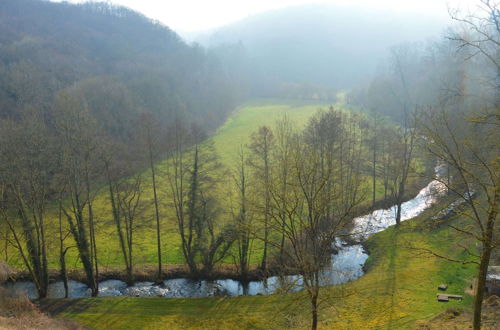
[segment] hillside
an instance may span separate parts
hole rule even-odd
[[[62,90],[83,96],[93,116],[102,123],[110,135],[127,135],[122,132],[130,132],[140,112],[153,113],[161,122],[168,123],[176,116],[191,120],[202,115],[209,130],[218,126],[236,103],[238,97],[224,71],[215,58],[206,54],[204,50],[186,45],[176,33],[167,27],[127,8],[104,3],[86,3],[82,4],[56,3],[38,0],[3,0],[0,4],[0,117],[16,117],[27,108],[40,108],[49,122],[56,97]]]
[[[276,92],[280,85],[286,83],[305,84],[341,88],[350,88],[368,79],[382,59],[389,53],[389,48],[398,43],[423,41],[431,36],[439,35],[446,23],[435,17],[422,15],[417,17],[413,14],[394,11],[370,9],[360,7],[321,4],[296,6],[261,13],[211,31],[188,37],[223,54],[231,50],[232,62],[236,54],[240,56],[240,61],[251,68],[248,72],[254,93],[264,95]]]

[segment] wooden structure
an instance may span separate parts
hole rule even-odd
[[[462,300],[463,298],[463,296],[461,295],[447,294],[440,293],[436,294],[438,302],[446,302],[450,299]]]

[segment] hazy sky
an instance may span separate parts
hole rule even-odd
[[[477,3],[477,0],[106,0],[110,2],[123,5],[138,11],[149,17],[160,21],[175,30],[186,31],[204,30],[220,26],[246,17],[253,14],[268,10],[303,4],[324,3],[330,3],[348,6],[361,6],[367,8],[388,8],[395,11],[411,11],[417,13],[425,13],[443,17],[447,17],[447,5],[454,7],[458,6],[462,7]],[[83,2],[89,0],[69,0],[69,2]]]

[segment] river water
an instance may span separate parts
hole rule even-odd
[[[245,283],[233,279],[212,280],[194,280],[183,278],[166,280],[159,285],[152,282],[138,282],[131,286],[119,280],[107,280],[99,283],[99,296],[131,296],[142,297],[155,296],[168,298],[248,295],[262,295],[283,292],[297,291],[302,289],[301,277],[297,275],[291,275],[282,277],[274,276],[262,281],[252,281]],[[357,279],[363,275],[363,266],[368,256],[361,245],[349,245],[337,239],[334,243],[338,250],[337,254],[332,255],[329,266],[324,269],[321,274],[321,285],[336,285]],[[351,233],[355,239],[362,240],[395,224],[396,205],[388,209],[381,209],[354,219],[354,228]],[[402,204],[402,221],[415,217],[436,202],[437,197],[445,190],[444,185],[436,181],[432,181],[413,199]],[[15,282],[6,285],[20,293],[25,294],[32,299],[37,299],[37,292],[35,286],[32,282]],[[90,291],[87,285],[74,281],[69,281],[69,297],[75,298],[90,297]],[[62,282],[57,282],[49,285],[48,298],[64,298],[64,288]]]

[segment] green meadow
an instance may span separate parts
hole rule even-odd
[[[251,134],[263,125],[273,126],[276,121],[286,115],[299,128],[304,126],[310,117],[320,109],[327,109],[329,105],[297,101],[285,101],[274,100],[270,101],[255,101],[237,108],[224,124],[208,140],[213,140],[215,148],[224,167],[229,169],[235,165],[234,161],[240,147],[248,142]],[[94,204],[97,232],[97,246],[99,262],[102,271],[120,268],[123,264],[118,238],[112,216],[107,188],[103,187],[96,192]],[[157,165],[159,174],[159,196],[160,206],[163,262],[167,264],[179,265],[184,263],[175,219],[168,195],[168,189],[167,180],[165,175],[166,161],[162,161]],[[136,267],[153,265],[157,262],[156,253],[156,237],[153,219],[153,207],[151,203],[146,209],[142,217],[142,224],[136,231],[134,253]],[[47,233],[50,264],[53,269],[58,269],[58,237],[57,226],[47,226],[54,231]],[[12,247],[1,244],[0,249],[0,254],[7,257],[8,262],[15,267],[23,268],[22,260]],[[150,182],[149,171],[145,169],[144,174],[143,196],[145,200],[152,201],[152,190]],[[68,267],[76,269],[80,267],[76,249],[72,248],[67,255],[67,261]],[[219,188],[222,201],[232,188],[233,181],[228,178],[221,183]],[[57,215],[58,211],[54,208],[47,221],[58,221]],[[253,262],[257,263],[260,258],[257,245],[257,251],[253,254]],[[71,237],[67,238],[66,245],[72,245]],[[228,257],[228,262],[232,262],[232,258]]]
[[[306,125],[310,117],[316,113],[320,109],[327,110],[330,105],[324,104],[308,104],[308,102],[293,102],[281,103],[278,101],[254,101],[236,109],[232,116],[230,116],[224,125],[220,127],[216,133],[211,138],[215,145],[216,150],[223,164],[230,167],[235,161],[241,146],[245,146],[250,140],[251,134],[257,130],[260,126],[265,125],[273,127],[276,122],[286,116],[295,124],[297,128],[301,128]],[[336,107],[343,108],[342,104],[337,104]]]
[[[437,285],[448,282],[450,293],[462,294],[468,284],[465,279],[473,277],[473,266],[446,262],[435,258],[420,256],[407,246],[412,245],[457,257],[461,256],[455,244],[457,239],[445,224],[435,224],[429,218],[445,204],[426,211],[415,219],[403,222],[400,228],[392,227],[371,237],[366,244],[370,254],[367,264],[367,273],[361,279],[338,286],[321,288],[320,328],[351,329],[379,328],[400,329],[412,329],[417,320],[428,319],[450,308],[471,309],[471,298],[466,295],[464,301],[451,301],[445,304],[437,302],[435,297]],[[48,300],[42,302],[43,308],[59,318],[69,318],[93,329],[176,329],[180,328],[207,329],[231,329],[235,328],[254,329],[285,328],[300,329],[309,327],[308,300],[303,293],[299,293],[253,296],[175,299],[126,297]],[[249,142],[249,137],[261,124],[271,126],[285,114],[300,128],[305,125],[310,117],[320,109],[326,109],[329,105],[283,102],[275,101],[249,103],[236,109],[224,125],[210,137],[225,167],[233,166],[239,148]],[[97,246],[101,271],[122,269],[122,261],[106,189],[104,188],[96,192],[95,209],[98,220]],[[176,224],[166,197],[168,190],[165,177],[162,173],[166,165],[166,161],[159,163],[163,261],[170,265],[184,264]],[[136,268],[153,267],[156,262],[156,241],[152,218],[153,209],[150,205],[144,215],[145,225],[136,232],[135,262]],[[53,232],[50,248],[53,268],[57,268],[57,233]],[[75,249],[71,249],[68,258],[68,266],[79,269],[79,261]],[[261,257],[258,242],[252,256],[252,264],[257,264]],[[7,254],[12,256],[10,262],[22,266],[11,248]],[[143,195],[151,200],[151,189],[147,183]],[[456,224],[463,221],[459,216],[448,220]],[[232,262],[231,255],[224,262]],[[346,108],[341,103],[337,107]]]
[[[474,266],[449,262],[417,253],[414,248],[427,248],[452,257],[461,257],[461,251],[456,248],[457,238],[448,228],[448,222],[457,225],[465,219],[458,217],[451,218],[445,223],[437,223],[429,218],[446,204],[442,203],[426,211],[416,218],[402,223],[399,228],[392,227],[371,237],[366,244],[370,254],[367,273],[359,279],[342,285],[321,288],[320,329],[414,329],[417,320],[426,320],[449,309],[470,310],[472,304],[471,297],[463,292],[468,286],[466,279],[473,277]],[[69,318],[93,329],[268,329],[301,329],[309,327],[308,301],[303,292],[263,296],[250,296],[177,299],[120,297],[108,298],[47,300],[42,303],[43,308],[59,318]],[[464,300],[451,300],[447,303],[440,303],[436,301],[437,286],[442,283],[449,283],[447,292],[464,295]]]
[[[306,101],[256,100],[238,107],[221,127],[207,139],[212,142],[224,168],[229,170],[235,167],[239,149],[249,143],[251,134],[263,125],[273,127],[277,121],[285,116],[299,129],[303,128],[314,114],[321,110],[327,110],[331,105]],[[101,272],[122,271],[124,264],[115,225],[113,221],[107,187],[97,190],[94,202],[94,211],[96,225],[98,260]],[[169,188],[166,176],[167,159],[157,164],[161,224],[162,248],[162,263],[169,265],[180,265],[184,264],[176,220],[169,196]],[[134,258],[135,268],[153,267],[157,263],[156,242],[152,188],[148,169],[144,170],[143,199],[148,203],[140,220],[140,225],[135,232]],[[231,176],[226,175],[216,189],[221,201],[227,212],[221,215],[223,221],[231,221],[231,215],[228,210],[234,190],[234,181]],[[48,239],[49,262],[52,269],[59,269],[59,254],[58,225],[49,226]],[[23,269],[22,260],[13,248],[2,244],[0,248],[0,253],[7,256],[8,263],[16,267]],[[67,255],[67,266],[71,269],[80,269],[80,263],[76,248],[71,248]],[[256,265],[260,262],[262,254],[262,242],[255,240],[250,258],[251,264]],[[369,205],[371,182],[367,176],[364,189],[367,193],[366,204]],[[332,106],[347,111],[359,111],[351,109],[342,101]],[[54,208],[47,221],[58,221],[58,211]],[[379,182],[376,194],[378,200],[383,198],[382,183]],[[234,262],[234,256],[230,252],[223,262],[228,264]],[[64,242],[68,246],[73,245],[71,236]]]

